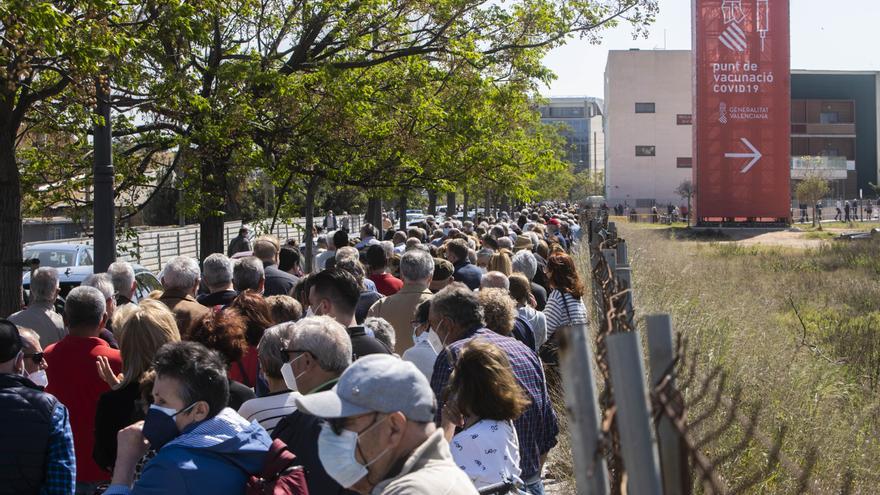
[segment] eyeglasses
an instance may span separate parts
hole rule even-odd
[[[378,412],[373,412],[360,415],[343,418],[329,418],[325,419],[332,432],[337,435],[340,435],[347,425],[350,424],[353,419],[372,414],[374,418],[370,426],[375,423],[377,418],[379,414]],[[363,431],[358,433],[363,433]]]
[[[282,349],[281,352],[284,353],[288,361],[291,359],[291,354],[296,353],[306,353],[311,354],[313,357],[314,355],[311,351],[303,349]]]
[[[25,359],[26,358],[30,358],[35,364],[39,364],[43,361],[44,357],[44,353],[42,352],[38,352],[40,353],[24,354]]]

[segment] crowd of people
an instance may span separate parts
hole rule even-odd
[[[310,494],[543,494],[542,469],[560,431],[547,386],[556,370],[556,344],[561,327],[587,322],[581,278],[571,254],[580,238],[575,206],[547,203],[517,212],[467,221],[426,219],[404,230],[382,232],[366,223],[355,236],[329,213],[312,273],[303,273],[300,250],[269,236],[235,239],[227,254],[213,253],[201,262],[181,255],[168,261],[159,277],[164,288],[137,302],[133,268],[122,260],[68,292],[61,315],[55,311],[60,282],[54,267],[38,268],[31,278],[30,306],[0,322],[0,414],[6,426],[0,434],[0,450],[9,462],[0,463],[0,493],[82,494],[243,493],[249,480],[262,472],[279,440],[294,455]]]

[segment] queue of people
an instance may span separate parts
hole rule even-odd
[[[282,448],[294,455],[309,494],[405,494],[544,493],[542,474],[548,453],[556,445],[559,427],[549,392],[558,329],[588,318],[581,299],[584,288],[569,252],[576,248],[577,210],[566,205],[540,205],[532,209],[469,222],[427,220],[385,236],[368,223],[354,239],[343,228],[333,233],[312,274],[301,273],[298,251],[268,236],[253,240],[253,255],[233,258],[214,252],[201,263],[183,256],[169,260],[160,276],[164,289],[136,302],[131,266],[123,261],[67,295],[62,316],[50,309],[59,290],[55,269],[39,268],[32,277],[32,307],[0,323],[0,415],[8,425],[0,435],[0,451],[20,461],[0,464],[0,493],[93,494],[244,493],[250,479],[265,475],[266,464]],[[328,215],[326,226],[338,227],[335,217]]]

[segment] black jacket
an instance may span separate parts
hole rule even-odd
[[[274,264],[264,266],[265,281],[264,290],[264,296],[281,295],[289,295],[294,286],[299,282],[298,278],[277,268]]]
[[[536,302],[536,309],[539,311],[543,311],[546,305],[547,299],[547,291],[540,285],[533,281],[531,281],[530,284],[531,290]]]
[[[229,397],[227,406],[237,411],[244,402],[257,397],[252,389],[241,383],[233,380],[228,379],[229,385]]]
[[[197,301],[201,304],[208,307],[213,307],[218,305],[224,307],[229,305],[238,296],[238,292],[234,290],[227,290],[208,294],[202,294],[197,297]]]
[[[350,327],[347,330],[350,337],[352,345],[352,361],[355,361],[361,357],[371,354],[391,354],[389,350],[382,342],[367,334],[364,327],[360,326]]]
[[[477,290],[480,286],[482,275],[482,271],[475,265],[471,264],[469,260],[460,260],[454,264],[454,268],[453,279],[458,282],[461,282],[468,286],[471,290]]]
[[[38,494],[45,478],[45,463],[52,426],[52,415],[58,401],[53,395],[44,392],[27,378],[13,374],[0,374],[0,424],[5,425],[0,432],[0,476],[0,494]]]
[[[140,401],[139,383],[133,382],[121,388],[103,393],[100,397],[98,402],[95,419],[95,442],[92,457],[99,466],[111,472],[116,459],[117,447],[117,435],[118,431],[138,421],[146,419]]]

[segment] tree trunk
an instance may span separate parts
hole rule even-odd
[[[447,215],[446,213],[447,218],[451,218],[455,216],[456,210],[456,192],[448,192],[447,195]]]
[[[94,199],[93,203],[94,231],[93,241],[94,245],[94,264],[93,269],[95,273],[103,273],[116,259],[116,242],[114,197],[114,174],[112,156],[112,135],[110,93],[100,82],[96,82],[97,103],[96,114],[103,118],[103,125],[94,125],[94,154],[93,181]]]
[[[400,198],[399,211],[399,226],[400,230],[406,231],[407,227],[407,197],[403,194]]]
[[[436,216],[437,202],[437,195],[436,191],[428,190],[428,201],[429,199],[428,208],[428,214],[432,216]]]
[[[226,189],[225,185],[226,175],[226,168],[223,164],[201,157],[202,162],[200,166],[201,184],[200,212],[199,216],[200,230],[200,253],[202,260],[213,253],[225,253],[224,225],[225,217]]]
[[[367,211],[365,217],[365,222],[373,225],[376,229],[380,239],[382,235],[382,200],[378,197],[373,197],[368,200]]]
[[[465,189],[463,195],[463,214],[462,221],[464,221],[468,220],[468,201],[469,197],[467,189]]]
[[[14,143],[14,132],[8,124],[0,128],[0,240],[0,299],[0,317],[4,318],[21,309],[23,301],[22,296],[22,225],[20,177],[16,161]]]
[[[314,223],[314,206],[318,183],[318,179],[314,177],[308,181],[306,192],[305,207],[305,223],[304,244],[305,248],[303,253],[304,259],[304,271],[311,274],[314,258],[313,249],[313,238],[312,234]]]

